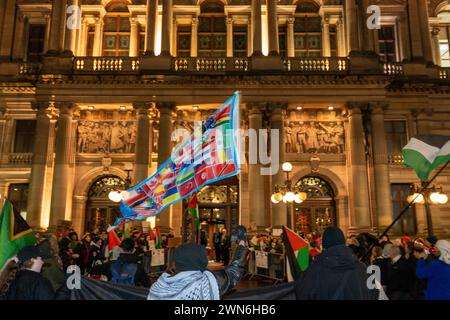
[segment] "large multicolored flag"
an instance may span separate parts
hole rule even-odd
[[[4,267],[8,260],[17,254],[22,248],[36,244],[36,239],[35,234],[33,231],[22,217],[13,207],[9,200],[5,199],[0,218],[0,270]]]
[[[292,230],[283,225],[282,239],[284,243],[286,248],[286,252],[291,272],[294,280],[299,278],[301,273],[302,272],[306,271],[309,266],[310,247],[309,243]]]
[[[191,136],[180,143],[174,150],[170,158],[160,166],[156,173],[136,186],[122,193],[123,200],[120,208],[123,216],[116,221],[114,225],[118,225],[124,220],[143,220],[151,216],[156,216],[169,206],[178,202],[199,190],[204,186],[235,175],[239,174],[239,104],[240,98],[237,92],[203,123],[201,130],[196,130]]]
[[[404,164],[415,170],[417,175],[421,181],[427,181],[431,171],[444,164],[450,161],[450,136],[430,135],[417,135],[411,139],[407,145],[402,150],[404,160]]]

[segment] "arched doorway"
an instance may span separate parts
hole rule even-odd
[[[199,214],[201,223],[201,231],[206,232],[209,247],[213,247],[213,235],[215,231],[224,228],[228,231],[228,234],[232,234],[235,230],[239,223],[239,193],[238,182],[236,178],[230,178],[215,184],[206,186],[199,191],[197,195],[198,199]],[[187,213],[187,205],[191,198],[184,202],[183,235],[183,242],[190,242],[195,241],[196,232],[195,227],[195,223],[192,218],[191,214]]]
[[[296,183],[296,187],[307,194],[307,200],[300,204],[295,204],[294,215],[295,222],[294,227],[296,232],[308,233],[314,231],[322,232],[327,227],[331,225],[336,225],[336,215],[335,194],[330,184],[321,178],[316,176],[305,176]]]
[[[110,175],[101,177],[94,182],[89,189],[88,194],[88,198],[86,208],[85,231],[90,232],[98,233],[106,229],[108,225],[115,223],[113,222],[121,215],[118,205],[109,200],[108,195],[112,190],[125,190],[125,181],[119,177]]]

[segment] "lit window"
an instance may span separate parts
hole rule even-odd
[[[297,6],[297,11],[294,24],[294,38],[295,56],[304,57],[318,57],[322,56],[322,51],[321,18],[318,12],[318,8],[312,4],[305,3]]]
[[[440,53],[441,61],[441,66],[444,67],[450,67],[450,50],[449,52],[450,46],[450,26],[445,26],[440,29],[439,36]]]
[[[129,56],[130,38],[130,31],[131,27],[129,17],[128,15],[115,15],[113,16],[106,16],[104,19],[103,51],[103,56]]]
[[[378,31],[378,39],[379,53],[380,57],[383,62],[396,62],[396,52],[395,37],[395,33],[394,26],[382,26]]]

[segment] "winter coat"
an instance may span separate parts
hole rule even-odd
[[[381,278],[381,284],[386,287],[389,279],[390,265],[390,258],[386,257],[380,257],[374,259],[374,265],[378,266],[380,268]]]
[[[413,271],[410,267],[407,260],[402,256],[398,261],[390,265],[390,269],[386,292],[389,298],[393,300],[406,300],[411,299],[411,292],[414,285],[414,276]]]
[[[88,264],[89,268],[95,266],[95,263],[100,260],[100,261],[104,260],[104,259],[101,253],[101,248],[95,244],[93,244],[90,246],[89,257],[89,262]]]
[[[16,277],[12,282],[8,291],[6,295],[6,300],[53,300],[55,297],[55,293],[52,286],[51,282],[39,273],[34,271],[28,270],[21,270],[17,273]]]
[[[313,261],[309,267],[296,282],[296,295],[298,300],[376,300],[378,296],[378,290],[368,290],[367,283],[368,276],[365,265],[358,261],[351,249],[344,245],[338,245],[330,248],[326,250]]]
[[[440,260],[434,259],[427,263],[423,260],[420,260],[417,262],[416,275],[419,279],[427,279],[427,287],[425,291],[425,300],[450,300],[450,265],[447,264]]]
[[[117,260],[119,262],[126,264],[137,264],[137,270],[134,279],[135,286],[150,287],[151,284],[149,278],[146,273],[142,265],[139,261],[139,257],[137,255],[129,253],[121,253]],[[110,282],[112,278],[112,273],[111,268],[112,264],[117,261],[113,261],[114,262],[109,262],[92,268],[89,273],[93,275],[103,275],[107,277]]]

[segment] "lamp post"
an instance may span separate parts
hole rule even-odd
[[[286,175],[286,179],[283,186],[275,185],[274,192],[271,197],[271,201],[275,204],[282,202],[286,203],[287,215],[287,226],[292,229],[293,228],[292,224],[291,207],[294,202],[299,204],[306,200],[307,194],[299,191],[296,187],[292,187],[292,182],[290,179],[289,175],[292,170],[292,164],[288,162],[282,163],[282,169]]]
[[[427,183],[423,181],[420,185],[416,183],[411,185],[411,189],[412,193],[408,198],[408,202],[413,202],[416,204],[424,204],[426,212],[428,236],[433,236],[433,229],[431,211],[430,204],[437,204],[435,205],[446,204],[448,201],[448,197],[443,193],[442,186],[438,187],[434,186],[424,188]],[[418,193],[422,188],[423,188],[422,192]]]

